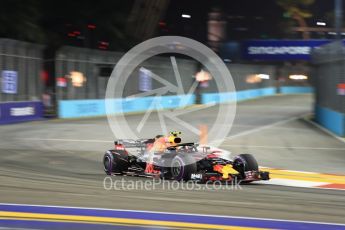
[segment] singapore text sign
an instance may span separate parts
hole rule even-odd
[[[243,54],[246,59],[257,60],[310,60],[310,54],[313,48],[321,46],[330,42],[329,40],[252,40],[248,41],[245,41],[243,46],[244,50],[244,54]]]

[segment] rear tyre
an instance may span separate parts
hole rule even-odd
[[[189,155],[177,155],[172,159],[171,166],[170,170],[172,178],[178,181],[182,180],[187,181],[191,179],[191,175],[192,173],[196,173],[197,169],[197,166],[195,161],[193,157]]]
[[[103,162],[104,170],[107,175],[112,175],[110,174],[115,173],[122,174],[123,172],[128,170],[128,157],[126,153],[123,152],[125,151],[118,151],[110,150],[106,152],[103,158]]]

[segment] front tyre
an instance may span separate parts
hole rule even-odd
[[[233,164],[233,168],[240,173],[243,178],[247,177],[246,176],[245,172],[253,171],[257,172],[259,171],[258,164],[256,160],[253,155],[249,154],[240,154],[234,158]]]

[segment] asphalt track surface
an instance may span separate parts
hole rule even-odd
[[[243,185],[241,189],[233,190],[200,188],[189,191],[185,189],[169,190],[160,185],[151,190],[105,190],[103,185],[104,175],[101,162],[104,151],[112,148],[113,135],[105,118],[44,121],[0,126],[0,203],[15,203],[72,206],[176,212],[239,216],[339,223],[345,223],[345,191],[288,187],[269,185]],[[239,103],[236,118],[229,139],[220,147],[233,151],[234,153],[251,152],[257,157],[260,164],[268,167],[319,172],[345,174],[345,143],[325,133],[307,122],[303,119],[312,111],[312,97],[308,95],[290,95],[263,98]],[[211,122],[218,107],[214,106],[192,115],[186,115],[185,120],[193,124]],[[145,125],[145,133],[149,138],[157,134],[157,119],[154,114]],[[127,117],[130,124],[135,124],[143,115],[131,115]],[[138,181],[151,179],[125,177],[125,180]],[[196,138],[191,135],[186,135],[191,139]]]

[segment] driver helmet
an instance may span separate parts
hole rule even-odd
[[[180,143],[181,143],[181,138],[178,136],[181,135],[181,132],[175,131],[171,131],[169,136],[168,138],[168,142],[171,146],[175,146]]]

